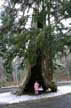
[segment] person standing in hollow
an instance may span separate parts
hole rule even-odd
[[[34,83],[34,90],[35,94],[38,94],[39,84],[37,81]]]

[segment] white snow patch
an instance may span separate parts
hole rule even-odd
[[[67,86],[60,86],[58,87],[58,91],[53,93],[52,92],[48,93],[41,94],[37,95],[27,95],[17,96],[12,94],[11,92],[3,93],[0,94],[0,104],[10,104],[22,102],[29,101],[33,100],[42,99],[53,97],[58,96],[69,93],[71,93],[71,86],[69,85],[65,85]]]

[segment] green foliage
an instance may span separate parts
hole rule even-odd
[[[66,3],[66,4],[65,8],[69,17],[71,17],[71,0],[68,0]]]

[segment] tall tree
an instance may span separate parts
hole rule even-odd
[[[56,85],[53,81],[53,75],[54,71],[53,62],[53,58],[56,52],[57,51],[58,51],[56,43],[57,44],[61,39],[65,38],[66,34],[66,33],[62,32],[65,30],[70,31],[70,28],[65,27],[62,23],[62,20],[70,18],[70,10],[67,8],[65,7],[70,3],[71,3],[69,0],[32,0],[9,0],[7,8],[9,9],[10,8],[14,9],[16,5],[19,5],[19,9],[16,9],[17,13],[17,17],[14,17],[15,22],[14,24],[12,20],[13,25],[10,25],[11,29],[8,29],[8,33],[10,30],[13,34],[13,30],[15,31],[16,39],[15,44],[17,47],[15,48],[18,48],[18,52],[20,56],[24,56],[25,62],[25,63],[27,66],[27,70],[26,75],[24,78],[22,86],[17,90],[16,94],[20,95],[24,93],[25,92],[33,92],[33,86],[36,79],[43,88],[45,91],[48,87],[49,88],[53,91],[55,91],[57,90],[57,86]],[[31,24],[30,28],[26,29],[27,21],[28,23],[29,18],[31,18]],[[30,16],[30,14],[28,14],[31,10],[32,8],[33,12]],[[23,14],[20,17],[19,16],[18,18],[19,14]],[[27,15],[26,13],[27,11]]]

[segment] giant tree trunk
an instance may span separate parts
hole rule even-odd
[[[27,72],[25,77],[24,78],[22,86],[18,89],[16,93],[17,95],[21,95],[26,92],[34,92],[33,88],[34,86],[34,82],[37,80],[40,85],[40,87],[41,85],[44,91],[48,89],[49,87],[51,90],[52,91],[56,91],[57,90],[57,86],[56,85],[53,81],[53,66],[52,57],[51,59],[50,55],[47,54],[47,56],[46,54],[44,58],[42,54],[43,53],[39,53],[37,56],[35,65],[33,65],[29,63],[29,66],[26,68],[28,68],[28,72]],[[37,20],[34,20],[34,17],[33,19],[33,23],[32,23],[34,27],[40,29],[44,27],[45,24],[46,26],[46,14],[44,17],[44,13],[42,17],[41,20],[39,16]],[[37,4],[36,3],[34,10],[34,14],[38,16],[39,9],[39,5]],[[43,2],[43,7],[42,8],[44,9],[41,9],[45,11],[44,4]],[[49,26],[50,24],[50,19],[49,21]]]
[[[51,90],[52,91],[56,91],[57,89],[57,88],[54,82],[53,81],[53,65],[52,60],[49,61],[47,56],[46,55],[45,60],[40,54],[37,58],[36,64],[34,66],[29,64],[27,68],[28,68],[28,70],[25,76],[24,77],[23,83],[22,84],[16,92],[17,95],[21,95],[25,93],[33,93],[34,91],[33,86],[34,88],[34,82],[37,80],[40,86],[42,86],[42,87],[44,91],[48,89],[49,87]]]

